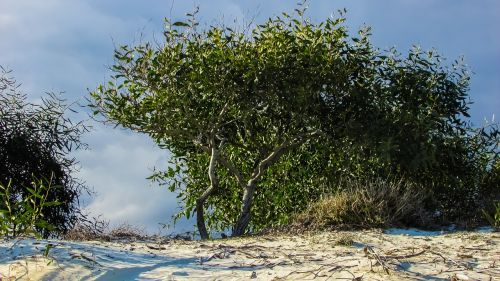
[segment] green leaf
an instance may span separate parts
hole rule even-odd
[[[59,206],[63,204],[62,202],[53,201],[51,202],[45,202],[43,205],[43,207],[46,207]]]
[[[53,248],[53,244],[49,243],[45,246],[45,247],[43,255],[44,257],[48,257],[49,253],[49,251]]]
[[[178,21],[176,23],[175,21],[172,25],[174,26],[181,27],[188,27],[189,25],[189,24],[184,22]]]

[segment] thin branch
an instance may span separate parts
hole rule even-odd
[[[231,172],[235,177],[240,187],[244,188],[246,185],[243,177],[240,172],[231,161],[226,159],[226,158],[221,155],[220,154],[219,161],[219,162]]]
[[[259,180],[262,176],[265,170],[274,163],[284,154],[293,148],[302,144],[309,139],[314,136],[318,134],[318,131],[311,131],[313,132],[304,133],[299,135],[295,137],[291,140],[286,140],[279,146],[274,149],[266,158],[262,160],[259,164],[254,170],[252,177],[249,181],[248,185],[252,184]]]
[[[218,115],[215,122],[212,127],[211,131],[210,132],[211,135],[215,136],[222,120],[223,115],[226,113],[229,107],[229,102],[230,101],[226,102],[221,110]]]

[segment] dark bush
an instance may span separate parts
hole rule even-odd
[[[75,160],[67,155],[71,152],[85,146],[80,141],[80,136],[88,129],[81,123],[73,123],[66,115],[71,109],[64,101],[54,94],[49,93],[42,99],[40,104],[28,102],[27,96],[19,91],[19,86],[10,75],[10,71],[1,68],[0,77],[0,182],[5,186],[11,182],[9,200],[13,204],[30,196],[29,190],[33,177],[41,179],[50,179],[52,185],[60,188],[51,188],[45,199],[49,202],[60,202],[60,204],[44,208],[42,214],[47,223],[56,227],[52,231],[45,229],[38,229],[44,237],[66,232],[76,222],[79,210],[78,199],[81,192],[86,190],[82,183],[72,176],[75,166]]]

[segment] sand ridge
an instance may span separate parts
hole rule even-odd
[[[313,233],[298,235],[269,235],[201,241],[188,241],[159,238],[146,241],[125,241],[103,242],[99,241],[79,242],[52,240],[19,239],[0,242],[0,280],[191,280],[500,280],[500,233],[490,232],[456,232],[445,234],[426,232],[385,231],[371,230],[367,231],[340,231]],[[43,254],[49,243],[51,248],[47,257]]]

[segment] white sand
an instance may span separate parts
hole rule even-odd
[[[460,232],[445,234],[426,232],[390,230],[389,234],[376,231],[329,232],[297,236],[267,236],[227,239],[201,242],[174,240],[134,242],[74,242],[55,240],[45,240],[37,241],[32,239],[14,240],[0,242],[0,280],[187,280],[365,280],[500,280],[500,233]],[[42,255],[48,242],[53,245],[47,258]],[[353,241],[352,245],[339,245],[340,240]]]

